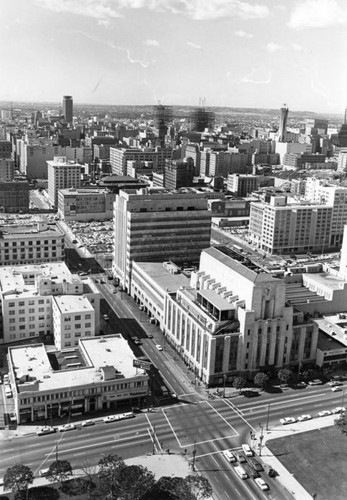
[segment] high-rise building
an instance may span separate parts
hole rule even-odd
[[[177,263],[197,263],[202,250],[210,245],[211,223],[211,213],[207,207],[207,200],[204,194],[180,193],[160,189],[146,190],[141,190],[137,192],[135,190],[121,191],[117,197],[114,206],[114,247],[113,274],[119,277],[121,282],[126,289],[130,291],[132,261],[166,261],[171,260]]]
[[[81,165],[72,161],[67,162],[66,157],[54,157],[53,161],[47,161],[48,171],[48,194],[51,205],[57,208],[58,204],[58,189],[75,188],[77,189],[81,187]]]
[[[289,108],[288,108],[285,103],[282,108],[280,110],[280,115],[279,134],[279,141],[281,142],[285,142],[286,128],[288,114]]]
[[[164,187],[168,189],[178,189],[182,187],[188,187],[192,186],[193,182],[194,172],[194,163],[192,158],[186,158],[182,161],[176,160],[167,160],[165,167],[164,174]]]
[[[233,193],[237,196],[244,197],[250,194],[259,188],[259,184],[260,180],[258,176],[247,174],[242,175],[238,174],[233,174],[228,176],[227,185],[227,190]]]
[[[73,100],[72,96],[63,96],[63,114],[64,118],[67,123],[72,123],[73,119]]]

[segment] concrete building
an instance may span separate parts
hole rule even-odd
[[[0,266],[8,266],[62,261],[64,258],[64,235],[55,224],[48,224],[44,217],[36,216],[32,217],[28,216],[21,215],[14,217],[0,216]]]
[[[347,148],[342,148],[338,153],[338,159],[337,172],[340,173],[345,173],[347,170]]]
[[[63,96],[63,114],[64,118],[67,123],[72,123],[73,119],[73,100],[72,96]]]
[[[11,213],[21,213],[28,212],[29,206],[29,182],[25,180],[13,180],[1,181],[0,179],[0,212]]]
[[[102,220],[111,219],[113,215],[113,205],[116,195],[111,192],[107,189],[95,189],[72,188],[68,189],[60,189],[58,192],[58,213],[62,219],[67,220],[85,221],[92,220]]]
[[[14,161],[10,158],[0,158],[0,181],[11,181],[14,179],[15,171],[15,165]]]
[[[47,421],[57,417],[81,415],[87,412],[124,408],[129,409],[134,405],[141,406],[145,402],[148,391],[148,375],[141,369],[134,367],[135,358],[126,340],[119,334],[96,338],[80,339],[77,348],[47,353],[43,344],[36,344],[9,348],[8,355],[9,374],[18,424],[22,424],[39,421]]]
[[[299,154],[304,153],[311,154],[312,152],[312,145],[307,143],[289,142],[276,142],[275,147],[275,152],[279,154],[280,158],[280,163],[282,164],[283,163],[284,155],[292,153],[293,154]]]
[[[259,177],[254,175],[250,175],[244,174],[245,175],[237,174],[228,175],[227,184],[227,190],[232,193],[239,197],[243,197],[247,196],[259,188]]]
[[[132,261],[163,261],[171,260],[181,263],[198,261],[201,250],[210,245],[211,219],[211,213],[207,209],[207,200],[204,194],[180,193],[159,189],[154,189],[138,192],[131,190],[119,192],[114,207],[114,256],[112,269],[114,275],[118,276],[125,289],[130,290]]]
[[[53,161],[47,161],[48,171],[48,194],[50,202],[56,209],[58,205],[58,192],[60,189],[73,188],[77,189],[81,187],[81,170],[82,166],[80,164],[73,162],[67,162],[66,157],[54,157]]]
[[[167,160],[164,171],[164,187],[167,189],[178,189],[182,187],[189,187],[193,185],[194,171],[194,161],[190,158],[186,158],[182,161],[176,160]]]
[[[154,170],[158,168],[158,152],[150,148],[141,149],[133,148],[118,148],[110,147],[110,161],[112,169],[112,174],[121,176],[126,175],[127,161],[132,160],[139,162],[152,162],[154,166]]]
[[[100,293],[90,278],[82,279],[76,275],[72,275],[64,263],[56,263],[9,267],[5,267],[0,270],[1,329],[0,334],[0,343],[16,342],[24,339],[39,338],[49,340],[54,339],[58,344],[57,336],[61,330],[57,316],[53,317],[52,310],[55,297],[68,296],[71,302],[75,301],[75,308],[78,297],[84,297],[80,304],[79,315],[85,315],[86,298],[93,307],[94,311],[93,316],[94,320],[90,329],[92,337],[100,328]],[[71,339],[71,345],[76,345],[76,339]],[[61,345],[69,339],[63,339],[59,341]]]
[[[47,179],[48,175],[47,170],[47,161],[51,161],[55,157],[65,155],[65,148],[59,145],[53,144],[53,141],[49,139],[17,139],[17,148],[16,148],[20,164],[20,170],[31,179]]]
[[[252,202],[250,205],[250,216],[249,233],[253,243],[265,252],[271,254],[285,254],[315,252],[321,252],[328,249],[330,240],[330,232],[332,220],[332,206],[328,206],[324,204],[310,204],[309,202],[301,203],[297,200],[292,203],[287,203],[287,196],[267,196],[264,201],[258,202]]]
[[[66,159],[68,162],[73,161],[73,162],[83,164],[92,162],[93,156],[93,150],[91,147],[87,146],[83,146],[75,147],[67,146],[65,149],[65,153]]]
[[[1,139],[0,142],[0,157],[1,159],[6,158],[11,158],[12,150],[12,146],[11,142],[7,140]]]
[[[202,251],[199,270],[191,274],[191,285],[182,287],[175,292],[166,294],[164,329],[165,336],[193,371],[196,377],[209,385],[222,384],[237,373],[251,374],[271,366],[278,368],[285,366],[294,366],[304,362],[311,362],[315,360],[318,332],[317,327],[310,321],[305,321],[303,313],[298,312],[295,317],[292,306],[286,306],[286,286],[284,280],[272,277],[224,246],[218,246]]]

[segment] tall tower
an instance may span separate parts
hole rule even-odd
[[[67,123],[72,123],[73,119],[73,101],[72,96],[63,96],[63,115]]]
[[[159,104],[154,108],[155,119],[156,125],[158,129],[158,134],[159,144],[161,148],[165,148],[165,137],[167,133],[168,127],[168,123],[172,123],[173,112],[172,107]]]
[[[285,103],[282,108],[280,110],[280,116],[279,135],[279,142],[285,142],[286,128],[288,114],[289,108],[288,108]]]

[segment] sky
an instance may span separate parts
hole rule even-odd
[[[0,0],[0,41],[1,45],[0,80],[0,100],[10,101],[61,102],[63,95],[72,95],[76,103],[121,105],[156,104],[197,106],[204,99],[205,106],[250,107],[279,109],[284,103],[292,110],[342,114],[347,104],[347,0]]]

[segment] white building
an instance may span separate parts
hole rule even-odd
[[[82,165],[79,164],[72,161],[67,161],[66,157],[54,157],[53,161],[47,161],[48,169],[48,194],[50,202],[54,207],[58,207],[58,192],[60,189],[73,188],[80,188],[81,184],[81,173]]]
[[[102,220],[111,219],[113,215],[113,205],[116,195],[107,189],[79,189],[71,188],[69,189],[62,189],[58,191],[58,212],[62,219],[67,220],[83,221],[94,220]]]
[[[77,348],[63,351],[51,351],[49,358],[43,344],[36,344],[24,346],[10,347],[8,351],[8,360],[10,380],[18,423],[24,423],[70,415],[74,415],[110,409],[128,408],[134,405],[139,406],[145,402],[148,390],[148,375],[141,369],[134,367],[135,358],[126,340],[119,334],[80,340]],[[55,367],[51,366],[53,358],[55,362]]]
[[[77,316],[77,304],[80,304],[79,315],[92,314],[91,326],[85,329],[93,335],[100,330],[100,294],[95,285],[89,277],[83,280],[78,275],[72,275],[63,262],[37,265],[9,267],[0,269],[0,289],[2,337],[0,342],[8,343],[30,338],[53,339],[61,346],[68,338],[59,341],[58,336],[62,329],[56,315],[53,322],[53,301],[55,309],[59,309],[58,303],[54,301],[57,296],[68,296],[71,302],[75,307]],[[75,333],[71,338],[71,345],[77,345],[78,336],[74,337]],[[85,318],[84,326],[90,321]],[[94,313],[90,312],[90,307],[94,308]],[[83,336],[82,326],[79,330]],[[79,301],[80,296],[83,300]]]

